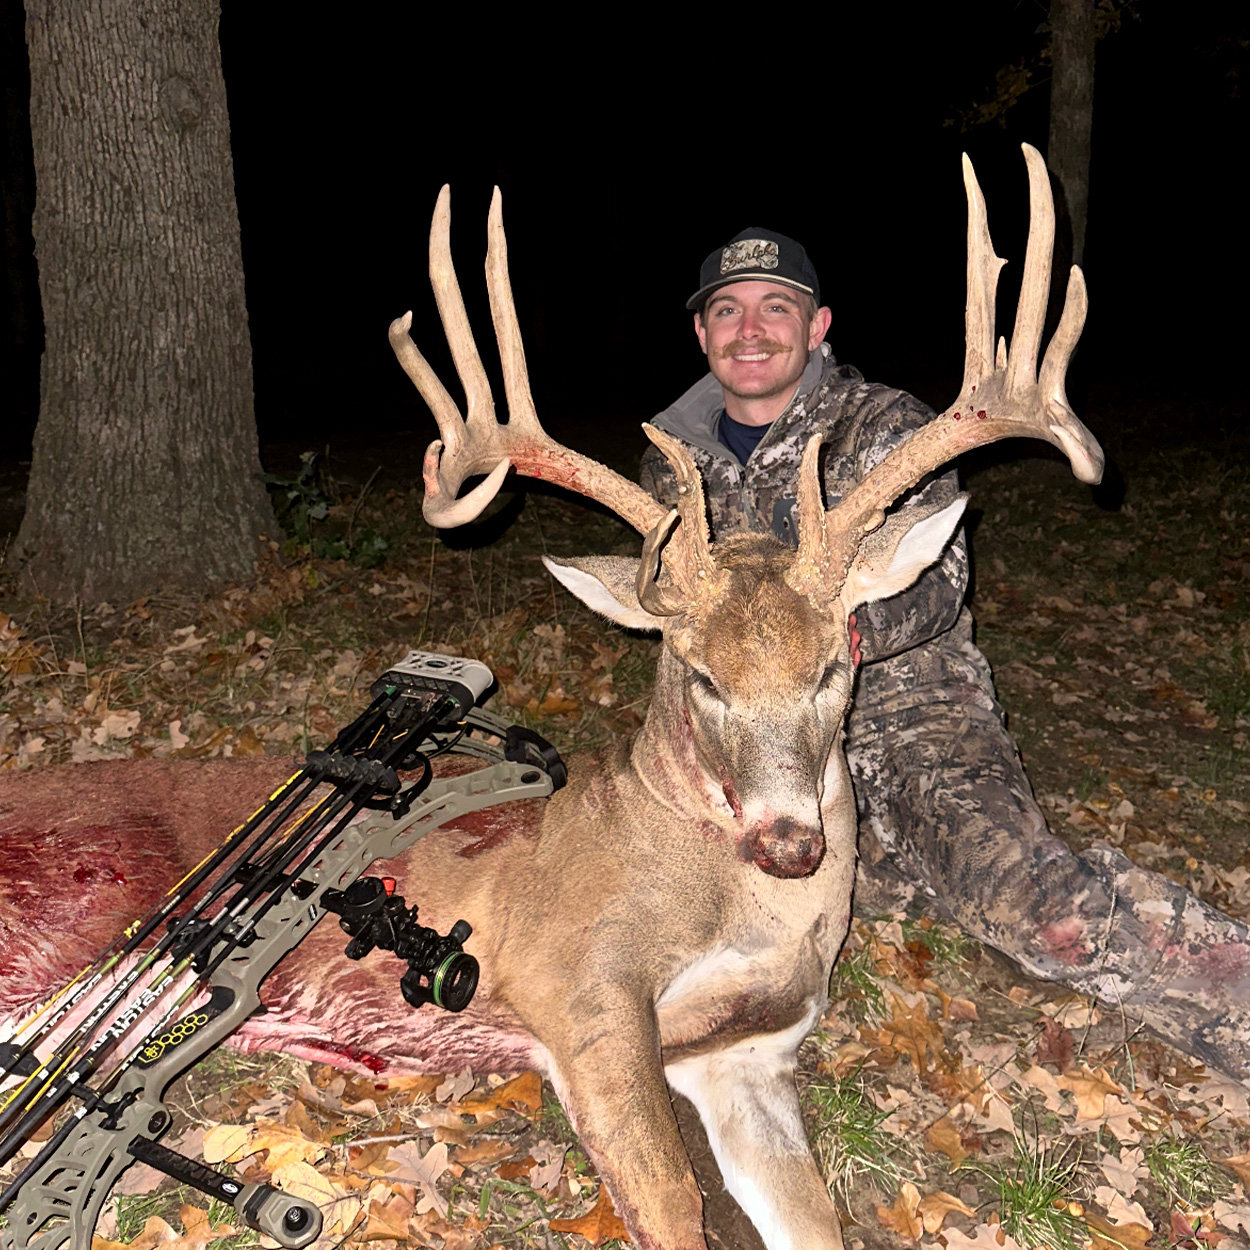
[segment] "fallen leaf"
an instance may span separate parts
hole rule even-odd
[[[1035,1061],[1038,1065],[1051,1063],[1061,1071],[1069,1069],[1072,1063],[1074,1052],[1074,1037],[1071,1031],[1055,1020],[1046,1020],[1036,1051]]]
[[[496,1169],[496,1173],[502,1180],[509,1181],[516,1180],[522,1177],[528,1178],[530,1169],[537,1165],[538,1161],[531,1155],[527,1155],[524,1159],[508,1161],[504,1163]]]
[[[410,1221],[415,1211],[414,1205],[400,1194],[394,1193],[383,1186],[377,1186],[378,1195],[371,1188],[367,1210],[367,1220],[363,1227],[356,1235],[361,1241],[405,1240],[409,1237]]]
[[[240,1125],[218,1124],[206,1132],[203,1145],[203,1156],[206,1163],[213,1165],[228,1161],[237,1162],[248,1154],[255,1152],[248,1147],[252,1134],[251,1125]]]
[[[399,1165],[386,1175],[389,1180],[401,1180],[418,1186],[422,1192],[422,1196],[416,1207],[418,1215],[444,1205],[436,1187],[436,1182],[448,1168],[448,1146],[444,1141],[434,1145],[422,1156],[416,1143],[405,1143],[389,1150],[386,1161]]]
[[[883,1047],[889,1047],[907,1054],[919,1074],[925,1072],[929,1066],[926,1057],[931,1053],[935,1058],[944,1051],[944,1041],[939,1025],[928,1017],[926,1003],[922,997],[911,1009],[896,994],[890,994],[893,1016],[876,1030],[862,1030],[861,1035]]]
[[[1089,1250],[1146,1250],[1146,1243],[1153,1234],[1152,1229],[1138,1224],[1127,1224],[1116,1227],[1093,1213],[1087,1211],[1083,1217],[1085,1222],[1091,1231],[1091,1244]]]
[[[601,1185],[595,1204],[585,1215],[574,1219],[554,1219],[549,1221],[549,1227],[552,1232],[576,1233],[586,1238],[596,1248],[603,1246],[606,1241],[614,1239],[630,1242],[628,1231],[615,1212],[611,1198],[605,1186]]]
[[[912,1242],[917,1241],[924,1227],[919,1216],[920,1195],[916,1186],[910,1182],[904,1182],[900,1188],[893,1207],[877,1206],[875,1211],[882,1226],[895,1232],[901,1237]]]
[[[1018,1243],[1004,1232],[997,1224],[983,1224],[976,1225],[971,1237],[954,1228],[944,1230],[942,1235],[946,1243],[946,1250],[1022,1250]],[[941,1246],[938,1242],[926,1243],[926,1250],[931,1246]]]
[[[1100,1120],[1106,1116],[1105,1100],[1109,1095],[1114,1096],[1123,1093],[1122,1088],[1102,1067],[1095,1072],[1083,1064],[1079,1069],[1066,1072],[1057,1081],[1058,1087],[1072,1091],[1077,1107],[1077,1121]]]
[[[929,1127],[924,1136],[924,1147],[932,1152],[945,1154],[956,1166],[968,1157],[968,1152],[964,1149],[958,1128],[949,1117],[944,1117]]]
[[[177,1244],[179,1250],[205,1250],[209,1243],[223,1237],[235,1235],[239,1230],[229,1224],[211,1225],[208,1211],[189,1204],[184,1204],[180,1207],[179,1216],[185,1231],[183,1236]]]
[[[485,1137],[466,1146],[458,1148],[455,1155],[455,1161],[467,1167],[477,1165],[490,1167],[516,1154],[516,1148],[513,1144],[501,1138]]]
[[[484,1097],[467,1099],[460,1106],[460,1113],[478,1116],[483,1111],[499,1109],[517,1111],[531,1116],[542,1110],[542,1079],[538,1072],[524,1073],[485,1093]]]
[[[1104,1155],[1099,1162],[1100,1168],[1112,1187],[1126,1198],[1131,1198],[1140,1186],[1140,1181],[1150,1175],[1144,1161],[1144,1151],[1139,1148],[1122,1147],[1119,1160],[1108,1154]]]
[[[954,1212],[971,1217],[976,1214],[975,1210],[953,1195],[941,1190],[925,1195],[920,1201],[918,1210],[925,1232],[934,1233],[940,1230],[947,1215]]]
[[[154,1216],[148,1219],[141,1234],[132,1241],[125,1243],[110,1241],[98,1236],[92,1238],[92,1250],[152,1250],[159,1245],[165,1245],[178,1239],[178,1234],[164,1220]]]
[[[321,1210],[323,1217],[323,1238],[336,1233],[345,1234],[350,1232],[363,1217],[363,1202],[361,1196],[317,1171],[306,1162],[292,1161],[275,1170],[272,1177],[273,1184],[289,1195],[311,1202]]]
[[[1116,1228],[1136,1224],[1152,1229],[1152,1224],[1145,1210],[1139,1203],[1130,1200],[1111,1186],[1096,1186],[1095,1191],[1095,1200],[1106,1209],[1110,1221]]]
[[[1250,1153],[1243,1154],[1215,1161],[1234,1171],[1245,1186],[1250,1190]]]

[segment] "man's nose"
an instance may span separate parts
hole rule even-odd
[[[762,322],[757,312],[745,309],[739,329],[741,337],[745,339],[753,339],[761,337],[764,333]]]

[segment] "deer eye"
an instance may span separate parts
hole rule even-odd
[[[724,701],[713,679],[707,674],[697,669],[691,668],[690,683],[693,688],[706,695],[720,702]]]

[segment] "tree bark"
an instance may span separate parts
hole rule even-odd
[[[252,366],[225,89],[217,34],[218,0],[26,0],[37,201],[33,221],[46,335],[27,510],[9,565],[19,562],[38,592],[60,602],[128,601],[157,589],[200,590],[251,573],[261,534],[277,529],[260,474],[253,394]]]
[[[1059,185],[1063,207],[1059,210],[1069,226],[1072,263],[1082,264],[1086,227],[1088,201],[1095,60],[1095,0],[1050,0],[1052,72],[1047,166]]]

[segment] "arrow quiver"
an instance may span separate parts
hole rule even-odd
[[[477,985],[477,962],[462,949],[472,930],[462,919],[445,936],[421,925],[389,879],[361,877],[368,864],[400,855],[430,830],[473,811],[507,801],[549,796],[567,780],[564,765],[550,743],[475,707],[494,679],[477,661],[413,651],[371,687],[372,703],[324,749],[310,753],[302,768],[151,910],[19,1026],[0,1051],[0,1164],[10,1161],[49,1117],[60,1113],[56,1130],[0,1195],[0,1250],[89,1250],[94,1226],[114,1181],[136,1158],[233,1205],[243,1220],[287,1248],[308,1246],[321,1234],[321,1213],[310,1203],[267,1185],[246,1185],[158,1144],[172,1121],[163,1101],[168,1085],[222,1042],[260,1008],[259,985],[329,911],[339,915],[351,959],[381,947],[409,963],[400,990],[414,1009],[427,1002],[457,1012],[469,1004]],[[461,776],[434,779],[430,761],[446,751],[477,756],[486,766]],[[63,1024],[76,1008],[86,1016],[68,1032]],[[416,781],[402,782],[399,773],[420,770]]]

